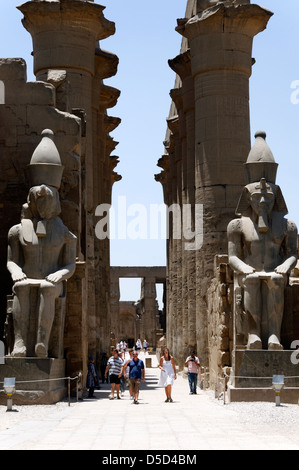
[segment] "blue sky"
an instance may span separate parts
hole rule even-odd
[[[152,0],[148,3],[137,0],[106,0],[104,13],[106,18],[116,23],[116,35],[101,42],[102,48],[116,54],[120,61],[117,75],[104,82],[121,90],[121,94],[117,106],[109,110],[109,115],[121,117],[123,123],[111,134],[119,144],[114,153],[121,159],[116,171],[124,178],[114,186],[113,202],[116,206],[120,197],[125,197],[127,206],[138,203],[146,206],[163,204],[162,186],[153,179],[160,170],[156,165],[164,150],[163,143],[166,131],[166,122],[171,102],[168,91],[174,86],[175,75],[168,65],[168,61],[179,53],[181,37],[175,30],[177,18],[184,17],[186,0]],[[275,12],[266,29],[254,39],[253,56],[256,60],[250,83],[251,129],[253,143],[255,130],[264,129],[267,133],[267,140],[279,165],[277,182],[281,187],[289,209],[289,217],[299,225],[299,212],[297,199],[299,140],[299,105],[291,102],[292,92],[295,103],[299,97],[299,53],[298,49],[299,33],[299,0],[263,0],[257,4]],[[0,0],[0,57],[21,57],[26,60],[28,68],[28,80],[33,80],[31,52],[32,48],[31,37],[21,24],[22,14],[15,8],[20,2],[13,0]],[[111,265],[164,265],[166,261],[165,240],[127,240],[111,240]],[[135,301],[139,296],[139,281],[122,283],[122,299]]]

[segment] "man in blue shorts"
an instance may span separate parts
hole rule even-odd
[[[134,404],[138,404],[139,391],[141,382],[141,379],[144,383],[145,379],[145,370],[143,361],[138,358],[138,354],[135,350],[133,353],[133,359],[128,361],[125,366],[124,368],[125,372],[125,379],[126,377],[126,372],[128,367],[129,369],[129,377],[132,391],[134,398]]]

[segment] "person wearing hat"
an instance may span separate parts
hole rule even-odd
[[[197,394],[197,385],[198,371],[200,366],[200,362],[198,357],[195,355],[195,351],[192,351],[190,356],[188,356],[185,362],[185,366],[189,367],[188,368],[188,377],[190,392],[190,394]]]

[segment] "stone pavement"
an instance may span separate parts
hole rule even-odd
[[[299,405],[286,405],[278,407],[271,403],[238,403],[224,405],[222,400],[215,400],[213,391],[198,391],[198,395],[189,395],[188,381],[179,375],[173,389],[173,403],[165,403],[164,389],[157,388],[159,369],[149,367],[146,371],[146,383],[142,384],[139,405],[132,404],[127,390],[121,400],[109,400],[110,385],[101,385],[101,389],[95,392],[97,398],[77,402],[73,399],[69,407],[67,401],[49,406],[25,406],[13,407],[16,412],[6,412],[6,407],[0,407],[0,450],[129,450],[159,450],[190,451],[190,456],[193,450],[299,450],[298,424],[299,420]]]

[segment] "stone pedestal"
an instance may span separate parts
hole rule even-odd
[[[285,386],[281,393],[281,403],[293,403],[297,404],[299,399],[299,364],[295,364],[294,357],[294,351],[287,350],[283,351],[253,350],[235,350],[233,353],[233,369],[234,373],[231,377],[228,387],[229,400],[232,402],[249,401],[258,401],[275,402],[275,393],[272,387],[272,379],[273,375],[285,375]]]
[[[65,360],[49,358],[45,359],[35,358],[15,358],[5,357],[5,365],[0,365],[0,382],[3,383],[5,378],[12,377],[16,377],[16,392],[13,396],[13,403],[17,405],[22,405],[53,404],[63,399],[67,394],[67,384],[66,380],[54,380],[65,378]],[[3,391],[0,394],[0,404],[5,406],[7,398]]]

